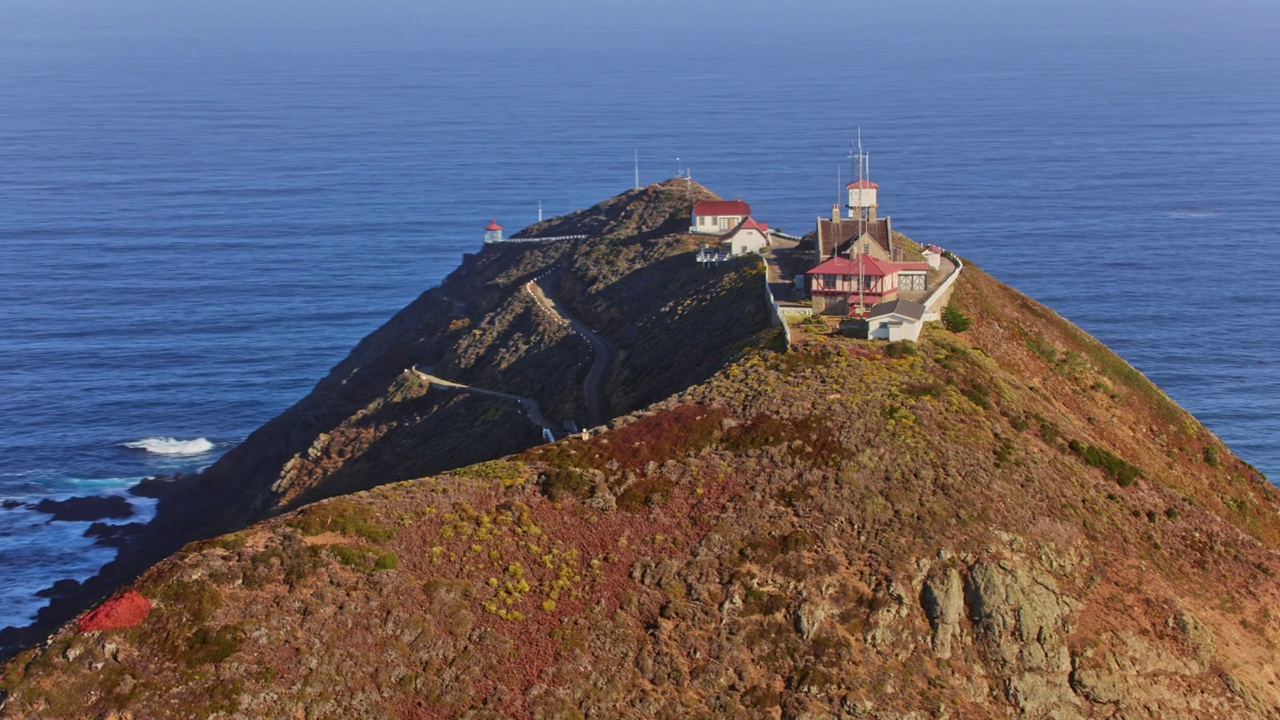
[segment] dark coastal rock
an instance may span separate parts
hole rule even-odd
[[[127,490],[132,495],[157,499],[170,494],[175,486],[175,481],[182,479],[183,475],[160,476],[145,478]]]
[[[35,593],[38,597],[51,598],[60,597],[75,592],[81,587],[81,583],[74,579],[64,579],[57,581],[50,587],[40,590]]]
[[[123,496],[89,496],[87,497],[75,497],[60,501],[46,498],[34,506],[37,511],[52,514],[55,521],[97,521],[107,519],[124,519],[132,516],[134,511],[131,505]]]
[[[121,547],[132,537],[138,534],[147,524],[135,522],[124,524],[111,524],[103,522],[95,522],[85,531],[84,536],[96,538],[95,544],[108,547]]]

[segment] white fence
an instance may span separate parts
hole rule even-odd
[[[586,235],[564,235],[562,236],[540,237],[525,238],[527,237],[513,237],[502,240],[501,243],[522,243],[545,242],[568,240],[585,240],[589,237]]]
[[[955,264],[956,268],[922,303],[925,307],[925,312],[922,319],[926,321],[939,321],[942,308],[949,296],[952,287],[963,269],[963,263],[958,256],[949,251],[944,251],[944,255]]]
[[[792,339],[790,327],[780,307],[773,296],[769,283],[769,270],[767,261],[763,256],[759,256],[764,268],[764,287],[767,299],[773,314],[771,321],[771,325],[781,325],[784,335],[787,350],[791,349]]]

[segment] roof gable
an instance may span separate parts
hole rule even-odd
[[[871,308],[867,317],[871,319],[893,315],[917,321],[922,320],[925,308],[922,304],[903,299],[898,299],[893,301],[876,305]]]
[[[859,220],[855,219],[832,220],[828,218],[819,218],[818,227],[821,257],[827,257],[842,252],[847,252],[859,230]],[[869,236],[888,256],[891,252],[890,225],[888,217],[882,217],[872,221],[863,220],[863,236]]]
[[[810,270],[805,274],[816,274],[861,275],[869,277],[884,277],[898,272],[898,267],[894,264],[879,260],[872,256],[865,254],[852,258],[842,256],[829,259]]]

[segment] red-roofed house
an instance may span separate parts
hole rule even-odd
[[[751,210],[748,204],[740,200],[732,201],[702,201],[694,205],[691,221],[690,232],[720,234],[727,232],[736,227],[750,216]]]
[[[900,289],[916,289],[916,282],[920,283],[920,289],[924,289],[928,268],[926,263],[894,263],[863,253],[852,257],[837,257],[829,259],[807,272],[814,313],[830,315],[855,315],[858,307],[865,309],[881,303],[896,300]],[[902,287],[904,281],[909,283],[909,288]]]
[[[741,255],[753,252],[759,252],[770,245],[768,225],[748,217],[728,233],[721,236],[721,242],[729,244],[733,255]]]

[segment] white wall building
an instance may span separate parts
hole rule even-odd
[[[869,220],[875,220],[878,204],[878,185],[868,180],[860,180],[847,185],[848,197],[848,217],[852,218],[863,217]]]
[[[698,233],[723,234],[735,228],[750,216],[750,205],[740,200],[733,201],[703,201],[695,204],[692,215],[690,231]]]
[[[906,340],[916,341],[923,325],[924,306],[918,303],[899,299],[891,302],[878,304],[872,308],[868,314],[868,338],[892,341]]]
[[[732,254],[736,256],[754,252],[760,252],[770,245],[769,232],[768,226],[749,217],[740,223],[731,231],[721,237],[722,243],[726,243],[730,246]]]

